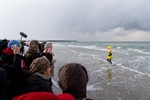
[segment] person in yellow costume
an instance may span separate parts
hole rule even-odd
[[[108,46],[108,50],[107,61],[111,64],[112,64],[112,60],[111,62],[112,56],[112,47],[110,46]]]

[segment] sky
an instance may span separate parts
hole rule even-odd
[[[5,38],[10,39],[20,39],[20,32],[24,32],[28,35],[27,40],[35,39],[42,40],[67,40],[90,41],[150,41],[150,0],[0,0],[0,40]]]

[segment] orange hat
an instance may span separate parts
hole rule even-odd
[[[24,94],[16,97],[11,100],[75,100],[73,96],[69,94],[62,94],[56,95],[52,93],[48,92],[29,92],[31,93]]]

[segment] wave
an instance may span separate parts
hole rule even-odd
[[[125,66],[122,65],[122,63],[115,64],[117,63],[113,62],[113,65],[115,65],[119,67],[121,67],[128,70],[142,75],[150,77],[150,74],[146,74],[142,72],[135,69],[129,68]],[[99,59],[97,55],[90,55],[95,59],[97,59],[107,63],[109,63],[105,60],[100,58]]]
[[[105,90],[100,86],[92,85],[88,85],[87,87],[87,91],[91,91],[100,90]]]
[[[80,53],[78,51],[72,50],[67,50],[74,53]]]
[[[57,43],[53,43],[53,46],[60,47],[65,47],[65,45],[63,44]]]
[[[99,48],[96,46],[95,45],[91,46],[82,46],[72,45],[68,45],[69,47],[78,48],[82,48],[95,50],[106,51],[107,51],[107,49]]]
[[[150,56],[150,52],[146,52],[138,49],[134,49],[128,48],[128,50],[138,52],[144,54],[149,54]]]
[[[120,63],[121,64],[116,64],[117,66],[121,66],[123,68],[131,71],[142,75],[150,77],[150,74],[146,74],[137,70],[129,68],[125,66],[124,66]]]
[[[117,47],[117,49],[121,49],[123,47]]]

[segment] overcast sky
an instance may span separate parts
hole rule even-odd
[[[67,40],[90,41],[150,41],[150,0],[0,0],[0,37],[1,39],[5,38],[10,39],[20,39],[20,32],[24,32],[28,35],[27,39],[50,40],[62,40],[67,39]]]

